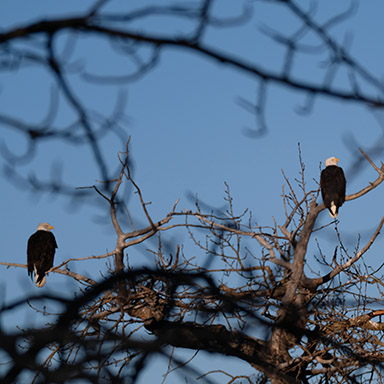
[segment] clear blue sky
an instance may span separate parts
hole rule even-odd
[[[300,141],[309,189],[316,189],[315,180],[319,181],[319,164],[331,155],[338,156],[348,178],[347,193],[355,193],[377,176],[368,166],[356,173],[352,166],[359,147],[369,148],[382,139],[383,125],[370,109],[355,104],[318,97],[310,115],[297,114],[298,108],[304,105],[305,97],[297,92],[276,86],[269,86],[266,113],[268,131],[261,138],[251,138],[244,133],[247,128],[257,129],[254,117],[238,104],[239,97],[254,102],[258,83],[256,79],[183,50],[165,49],[156,68],[139,80],[128,84],[102,86],[86,83],[77,72],[71,78],[77,93],[92,110],[107,115],[113,110],[119,92],[125,92],[127,97],[124,126],[126,136],[130,135],[135,179],[142,189],[145,199],[152,202],[149,209],[155,221],[163,218],[180,197],[179,209],[194,208],[189,196],[197,193],[202,201],[216,207],[224,206],[224,181],[230,185],[236,211],[252,210],[255,221],[262,225],[273,225],[273,216],[278,220],[283,217],[282,190],[283,178],[281,169],[292,181],[299,176],[298,145]],[[115,238],[104,201],[100,200],[98,205],[76,205],[69,199],[48,194],[39,195],[17,188],[2,177],[2,197],[0,204],[3,219],[0,260],[26,263],[26,241],[39,222],[46,221],[55,226],[55,233],[59,247],[55,264],[70,258],[101,254],[114,248]],[[289,33],[297,27],[297,21],[280,7],[256,1],[250,3],[255,10],[245,25],[208,31],[205,41],[228,53],[240,55],[266,68],[280,70],[284,52],[259,32],[264,25]],[[352,56],[378,77],[382,76],[384,61],[382,41],[384,4],[378,0],[359,2],[356,13],[330,31],[338,42],[346,41]],[[29,123],[37,123],[43,119],[49,102],[51,84],[45,73],[36,66],[20,70],[0,72],[0,113],[15,116]],[[24,177],[33,173],[48,181],[55,167],[60,163],[63,179],[75,186],[94,185],[99,176],[89,150],[51,141],[41,143],[33,160],[16,168]],[[86,10],[93,1],[3,0],[0,5],[0,25],[3,30],[36,20],[72,14]],[[341,208],[339,229],[352,250],[360,232],[364,244],[383,215],[382,192],[380,188],[358,201],[347,203]],[[130,64],[126,58],[90,36],[78,42],[71,57],[72,64],[89,73],[125,74]],[[24,270],[0,267],[2,300],[9,301],[37,291]],[[295,73],[297,77],[309,80],[318,78],[322,71],[319,55],[314,58],[301,56],[297,59]],[[4,144],[15,153],[23,153],[26,145],[25,138],[0,125],[0,144]],[[108,135],[101,145],[111,168],[117,167],[117,154],[122,148],[118,139]],[[349,1],[322,2],[315,16],[319,20],[324,20],[349,6]],[[184,30],[184,25],[150,19],[138,27],[152,31],[171,32]],[[45,290],[73,292],[74,282],[60,275],[50,274]],[[105,264],[90,261],[71,265],[75,271],[96,277]],[[218,15],[227,16],[240,13],[244,2],[220,1],[216,11]],[[62,102],[55,124],[62,127],[73,117]],[[378,265],[380,238],[364,260],[369,265]],[[114,1],[109,10],[133,8],[144,1]],[[336,84],[345,88],[347,73],[337,73]],[[324,211],[318,225],[327,223],[330,217]],[[138,215],[134,197],[130,197],[132,213]],[[151,256],[139,251],[135,256],[150,261]],[[171,375],[166,383],[178,383],[181,378]],[[25,317],[26,324],[37,316],[29,312]],[[299,1],[302,7],[307,1]]]

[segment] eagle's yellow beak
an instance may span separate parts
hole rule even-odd
[[[50,225],[49,224],[49,229],[54,229],[54,227]]]

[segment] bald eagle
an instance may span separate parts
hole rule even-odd
[[[329,211],[331,217],[335,219],[338,215],[338,211],[339,207],[343,204],[345,200],[346,190],[346,180],[342,168],[337,165],[339,159],[333,157],[329,157],[325,162],[326,168],[322,170],[320,180],[320,184],[322,197],[324,204]]]
[[[36,232],[29,237],[27,248],[27,254],[28,274],[32,279],[33,272],[35,276],[35,282],[37,287],[43,287],[46,281],[46,273],[53,265],[54,256],[57,245],[55,237],[50,230],[55,228],[47,223],[40,223],[37,228]]]

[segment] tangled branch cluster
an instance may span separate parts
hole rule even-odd
[[[350,255],[341,242],[341,265],[336,252],[331,263],[323,254],[320,262],[331,271],[321,276],[309,276],[305,270],[308,245],[318,216],[325,208],[316,204],[317,191],[306,191],[303,163],[299,183],[301,198],[296,194],[294,186],[285,178],[289,191],[283,195],[285,204],[285,221],[272,227],[253,226],[251,219],[245,220],[246,213],[235,215],[228,185],[226,190],[228,207],[226,214],[203,213],[196,201],[196,211],[176,211],[176,204],[164,219],[156,221],[151,216],[141,190],[129,172],[128,150],[119,156],[121,171],[118,179],[110,182],[115,186],[108,197],[95,186],[90,187],[108,202],[116,236],[116,249],[106,254],[76,260],[83,263],[96,258],[115,258],[110,278],[98,282],[64,268],[72,259],[52,269],[51,273],[62,273],[80,281],[86,286],[74,301],[45,296],[44,300],[61,302],[65,307],[50,326],[36,330],[26,330],[20,334],[3,334],[1,348],[12,360],[2,380],[12,383],[22,372],[28,371],[49,382],[59,382],[58,377],[83,378],[91,382],[103,379],[125,382],[128,376],[133,383],[153,354],[160,354],[183,367],[169,347],[206,351],[236,357],[250,364],[263,377],[268,377],[275,383],[319,378],[318,382],[325,380],[357,380],[372,371],[375,378],[381,380],[382,346],[379,334],[383,324],[374,321],[383,311],[367,311],[367,304],[374,308],[378,301],[365,295],[368,286],[375,286],[381,292],[381,278],[378,271],[369,273],[360,269],[365,266],[359,262],[378,236],[384,222],[383,218],[367,244]],[[125,232],[120,224],[123,214],[117,207],[123,203],[119,199],[119,189],[126,182],[131,183],[149,223],[146,227]],[[162,238],[167,232],[185,228],[192,242],[196,245],[200,259],[185,254],[181,245],[177,245],[174,254],[168,255],[164,252]],[[157,269],[133,268],[128,264],[135,258],[134,248],[158,235],[158,248],[149,250],[155,258]],[[379,178],[361,191],[347,197],[347,201],[361,196],[380,185],[384,178],[384,166],[375,167]],[[23,302],[2,308],[4,314]],[[40,351],[44,351],[44,362],[36,360]],[[354,299],[353,312],[349,309],[347,301]],[[17,348],[23,338],[23,349]],[[10,266],[17,266],[11,263],[1,263]]]

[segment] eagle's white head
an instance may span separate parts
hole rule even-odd
[[[326,167],[331,166],[338,166],[338,164],[337,164],[339,160],[339,159],[335,157],[331,157],[326,159],[325,164]]]
[[[53,229],[54,229],[54,227],[47,223],[40,223],[37,228],[37,230],[49,231]]]

